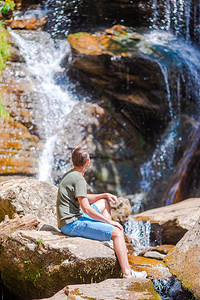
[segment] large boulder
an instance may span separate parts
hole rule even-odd
[[[67,286],[48,300],[62,300],[71,299],[71,300],[88,299],[102,300],[104,299],[108,300],[119,299],[124,300],[131,299],[138,300],[142,299],[161,300],[161,298],[154,289],[153,284],[150,279],[144,279],[140,280],[134,279],[109,279],[100,283],[94,283],[90,285],[71,285]]]
[[[124,195],[128,189],[132,193],[134,184],[138,185],[139,180],[136,171],[137,167],[141,164],[143,155],[145,152],[145,148],[140,140],[140,135],[129,123],[125,121],[121,115],[109,108],[104,108],[100,105],[89,103],[78,103],[66,117],[66,121],[58,135],[55,146],[54,155],[55,161],[52,176],[57,183],[64,173],[64,172],[72,166],[71,161],[71,150],[77,146],[86,146],[92,155],[91,161],[91,165],[85,174],[87,181],[90,185],[91,192],[97,193],[107,191],[117,194]]]
[[[57,191],[57,187],[53,185],[46,182],[42,182],[35,179],[26,178],[22,179],[11,180],[0,183],[0,222],[4,219],[5,215],[8,215],[10,219],[16,213],[22,216],[26,214],[32,214],[54,226],[57,226],[56,215],[56,207]]]
[[[23,299],[31,299],[51,296],[69,284],[98,282],[108,278],[114,278],[119,277],[121,273],[121,269],[114,254],[113,250],[105,246],[100,242],[82,238],[70,238],[56,231],[34,231],[36,230],[26,231],[21,230],[9,234],[1,246],[0,261],[0,267],[1,277],[4,285],[12,292]]]
[[[173,250],[171,250],[165,258],[165,263],[169,268],[171,273],[177,277],[181,281],[183,286],[190,291],[200,300],[200,275],[199,277],[200,271],[200,219],[199,217],[194,227],[188,231],[175,247]]]
[[[119,196],[117,204],[113,205],[111,202],[111,215],[112,219],[121,223],[125,223],[130,215],[132,214],[132,210],[131,205],[129,199],[124,198]]]
[[[103,95],[106,95],[112,99],[119,111],[125,115],[143,134],[147,134],[147,128],[150,127],[158,132],[158,124],[160,125],[167,121],[168,104],[164,90],[165,83],[161,69],[158,63],[156,63],[154,58],[155,50],[152,46],[145,38],[145,34],[140,34],[132,29],[124,26],[116,25],[102,32],[95,32],[93,35],[86,32],[80,32],[68,35],[68,40],[72,48],[72,58],[69,69],[68,60],[63,62],[64,67],[67,63],[69,75],[76,78],[86,86],[91,86]],[[156,53],[158,58],[160,53]]]
[[[185,233],[193,227],[197,220],[199,216],[200,212],[200,198],[191,198],[172,205],[167,206],[146,211],[139,214],[134,215],[133,219],[137,220],[150,221],[152,230],[151,234],[154,241],[156,236],[161,235],[162,243],[171,244],[175,244],[183,237]]]

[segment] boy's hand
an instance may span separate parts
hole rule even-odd
[[[123,230],[123,228],[121,224],[115,221],[111,221],[111,223],[110,224],[120,229],[121,230]]]
[[[106,193],[107,197],[107,200],[112,203],[115,204],[116,204],[118,200],[116,196],[112,194],[108,193]]]

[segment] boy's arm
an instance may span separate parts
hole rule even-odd
[[[95,202],[101,199],[106,199],[110,202],[114,204],[116,204],[118,200],[116,196],[109,193],[103,193],[101,194],[87,194],[87,197],[90,204]]]

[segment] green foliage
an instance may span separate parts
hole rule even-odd
[[[16,229],[13,228],[10,232],[9,234],[11,235],[12,233],[16,232]]]
[[[4,27],[2,22],[0,22],[0,73],[5,67],[6,61],[8,60],[11,54],[11,47],[9,42],[8,41],[7,32]]]
[[[31,266],[32,263],[30,259],[23,262],[28,266],[26,268],[25,279],[34,283],[35,283],[40,276],[41,276],[40,271],[38,268],[36,271],[33,269],[33,265],[31,268]]]
[[[144,139],[142,135],[140,135],[139,140],[140,138],[140,142],[143,148],[146,144],[146,141]]]
[[[0,5],[1,5],[0,11],[2,14],[6,14],[13,10],[15,6],[15,4],[13,0],[6,0],[4,1],[0,1]]]
[[[2,119],[7,120],[10,116],[10,114],[5,108],[1,101],[1,97],[0,99],[0,118],[4,118]]]
[[[42,238],[37,238],[36,243],[38,246],[42,245],[44,241],[43,240]]]

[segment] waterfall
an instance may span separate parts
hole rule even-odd
[[[141,221],[136,221],[132,218],[130,217],[128,221],[124,224],[125,228],[125,233],[127,236],[131,241],[135,250],[134,255],[137,255],[142,252],[149,249],[150,247],[150,239],[151,225],[150,221],[145,222]]]
[[[47,32],[23,32],[17,33],[11,30],[10,33],[14,39],[20,50],[21,55],[24,57],[26,63],[26,67],[29,73],[26,80],[31,83],[31,87],[38,102],[34,107],[33,113],[37,121],[37,133],[44,143],[43,153],[41,155],[40,159],[38,179],[41,180],[52,182],[51,175],[51,163],[53,159],[54,144],[56,140],[57,134],[62,128],[65,121],[66,114],[69,113],[78,100],[73,94],[73,86],[66,77],[65,79],[66,85],[61,87],[55,83],[55,74],[62,74],[63,70],[60,66],[60,63],[66,54],[70,54],[70,50],[68,42],[65,40],[53,40]]]
[[[153,186],[153,183],[158,182],[162,179],[164,174],[168,179],[172,173],[174,165],[174,158],[176,139],[182,138],[178,136],[178,129],[181,123],[180,119],[181,109],[181,102],[184,96],[187,100],[191,98],[196,104],[196,107],[199,107],[200,91],[200,79],[198,75],[200,70],[199,50],[193,46],[188,44],[185,44],[183,40],[179,39],[175,39],[172,35],[166,32],[154,31],[147,36],[148,41],[152,43],[160,53],[162,59],[158,58],[157,62],[159,66],[165,82],[166,90],[166,98],[168,102],[169,110],[169,116],[171,120],[166,134],[163,136],[162,140],[158,142],[150,160],[142,165],[140,170],[142,179],[140,185],[141,183],[142,192],[149,192]],[[176,66],[177,75],[176,76],[176,82],[170,82],[170,68]],[[191,117],[198,120],[199,110],[188,112]],[[186,87],[183,96],[183,83]]]
[[[151,4],[153,11],[153,15],[151,19],[150,18],[151,24],[151,28],[157,29],[161,29],[167,31],[173,31],[176,36],[185,36],[186,41],[190,42],[191,36],[194,37],[197,42],[199,41],[199,29],[200,7],[200,1],[186,0],[188,1],[180,0],[165,0],[167,1],[152,0]]]

